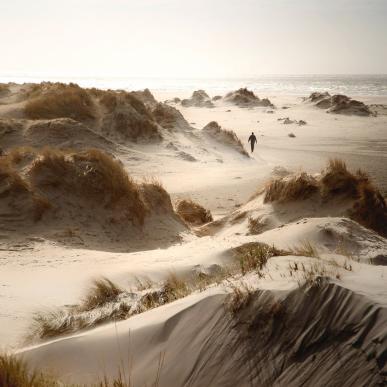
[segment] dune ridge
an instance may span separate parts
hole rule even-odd
[[[113,248],[115,244],[129,247],[132,239],[141,239],[142,230],[148,224],[152,230],[152,219],[157,223],[168,219],[170,229],[166,228],[165,232],[176,236],[185,228],[173,209],[170,196],[157,181],[138,183],[129,177],[120,162],[102,151],[95,149],[79,151],[62,151],[52,148],[47,148],[39,151],[32,149],[28,152],[13,153],[0,158],[1,182],[4,188],[3,195],[8,200],[1,200],[2,212],[7,213],[9,218],[8,222],[12,221],[13,226],[28,233],[60,240],[61,235],[52,234],[52,227],[67,231],[68,241],[74,240],[87,246],[98,243],[99,233],[106,239],[100,243]],[[27,208],[17,208],[14,203],[19,203],[22,195],[24,203],[31,203]],[[22,217],[19,222],[18,217]],[[3,225],[7,227],[7,222]]]

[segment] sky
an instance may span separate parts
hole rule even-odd
[[[102,0],[0,0],[0,76],[30,75],[34,76],[167,77],[171,78],[198,77],[252,77],[264,74],[387,74],[387,0]]]

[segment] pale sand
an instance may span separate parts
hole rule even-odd
[[[362,167],[371,174],[385,193],[387,188],[387,116],[361,117],[332,115],[302,102],[298,96],[268,96],[277,107],[273,114],[265,112],[271,108],[243,109],[218,103],[213,109],[176,106],[192,126],[199,129],[211,121],[217,121],[222,127],[234,130],[248,149],[247,138],[253,130],[259,141],[251,160],[246,160],[220,146],[216,151],[222,162],[206,155],[183,137],[176,140],[199,162],[189,162],[171,157],[166,149],[153,145],[130,145],[119,154],[128,172],[135,177],[157,176],[173,198],[191,197],[210,209],[217,219],[236,210],[237,206],[255,216],[266,210],[257,199],[245,204],[270,176],[274,167],[281,166],[291,170],[321,171],[329,157],[340,157],[347,161],[350,168]],[[342,218],[331,213],[298,209],[281,218],[286,227],[276,227],[257,236],[247,236],[247,220],[226,227],[217,235],[200,238],[189,232],[182,235],[182,242],[166,249],[147,250],[145,240],[143,251],[124,253],[67,248],[49,241],[29,243],[12,251],[1,251],[0,258],[1,271],[0,288],[2,307],[0,314],[0,343],[5,347],[17,347],[28,326],[32,312],[46,308],[76,303],[81,297],[91,278],[104,275],[126,287],[133,283],[133,275],[145,275],[160,281],[170,270],[189,271],[196,265],[208,266],[222,263],[229,248],[251,241],[262,241],[283,248],[294,246],[307,239],[320,247],[324,259],[346,259],[334,253],[336,246],[321,236],[321,230],[328,225],[342,238],[357,241],[353,253],[364,262],[379,254],[387,254],[387,240],[360,228],[354,235]],[[216,353],[220,341],[228,343],[229,327],[224,325],[224,289],[216,288],[199,295],[194,295],[120,323],[107,325],[71,338],[56,341],[25,352],[26,356],[34,365],[47,367],[66,379],[79,382],[92,380],[99,368],[114,376],[121,356],[125,362],[130,331],[130,348],[134,348],[133,378],[139,383],[149,383],[153,377],[159,352],[167,352],[160,385],[235,385],[235,380],[247,378],[248,371],[222,347],[218,355],[211,359],[211,353]],[[378,304],[382,311],[375,320],[371,335],[361,343],[361,348],[370,348],[372,339],[385,335],[387,287],[386,283],[387,267],[353,262],[353,271],[339,270],[341,278],[336,287],[325,290],[325,295],[343,300],[339,307],[352,312],[350,321],[360,325],[363,332],[366,323],[361,316],[369,303],[376,309]],[[251,278],[252,286],[277,293],[295,291],[295,298],[304,303],[302,290],[297,292],[297,281],[280,275],[287,273],[289,261],[312,262],[310,258],[283,257],[271,261],[267,269],[270,276],[264,279]],[[314,385],[328,383],[337,372],[337,355],[328,349],[313,367],[308,358],[304,364],[306,372],[315,366],[322,372],[308,381]],[[295,385],[302,382],[302,371],[293,364],[277,382],[281,385]],[[352,370],[356,368],[356,353],[348,349],[345,374],[349,384]],[[276,119],[283,117],[307,121],[307,126],[285,125]],[[154,91],[155,97],[160,100],[190,95]],[[316,320],[311,335],[316,336],[331,323]],[[315,308],[329,308],[323,296],[316,301]],[[340,313],[336,311],[331,315],[337,329],[340,320]],[[358,382],[367,378],[354,372]],[[337,350],[344,357],[344,345]],[[214,342],[205,343],[209,337],[216,338]],[[377,102],[367,97],[366,103]],[[235,371],[233,380],[228,371]],[[291,131],[296,138],[287,137]],[[228,367],[223,377],[219,374]],[[216,368],[224,361],[224,367]],[[387,103],[377,98],[378,103]]]

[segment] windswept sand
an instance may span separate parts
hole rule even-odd
[[[165,354],[160,381],[160,386],[330,385],[334,381],[342,386],[384,384],[386,375],[387,277],[387,239],[343,216],[341,204],[323,209],[300,202],[279,211],[276,206],[264,205],[261,196],[250,199],[270,178],[292,171],[320,172],[330,157],[341,157],[353,171],[360,167],[368,172],[385,196],[387,189],[387,116],[363,117],[329,114],[293,96],[264,95],[277,107],[242,108],[227,104],[223,100],[214,101],[214,107],[186,107],[173,103],[191,127],[163,132],[164,140],[159,143],[122,143],[93,130],[80,130],[85,139],[118,156],[127,172],[136,179],[156,176],[174,200],[189,198],[197,201],[212,213],[217,223],[199,230],[187,229],[180,233],[179,241],[165,248],[154,248],[144,239],[141,247],[131,252],[86,248],[74,240],[52,241],[44,237],[15,243],[5,231],[0,242],[0,301],[0,346],[18,350],[32,365],[49,370],[67,382],[91,382],[104,375],[115,376],[121,361],[127,374],[131,357],[131,375],[137,386],[154,381],[160,354]],[[255,301],[241,314],[239,323],[231,318],[224,305],[230,287],[217,286],[118,323],[112,323],[68,337],[21,349],[34,312],[78,303],[92,279],[103,275],[128,289],[135,285],[134,276],[146,276],[158,282],[171,272],[186,273],[199,268],[203,270],[230,262],[230,249],[251,242],[263,242],[285,250],[297,246],[307,241],[318,247],[320,258],[287,256],[268,260],[264,278],[252,274],[243,279],[252,289]],[[222,143],[202,135],[200,129],[215,120],[222,128],[233,130],[248,150],[247,138],[253,130],[259,139],[256,150],[249,159]],[[303,280],[298,274],[289,275],[289,265],[314,266],[318,260],[332,280],[320,289],[298,287]],[[265,326],[259,323],[263,305],[270,305],[280,299],[294,314],[286,315],[281,323],[270,317]],[[269,226],[257,235],[249,233],[249,217],[265,217]],[[152,92],[158,101],[189,97],[193,93]],[[0,105],[0,116],[10,114],[20,118],[19,102],[12,109]],[[285,124],[277,119],[287,117],[291,120],[305,120],[307,125]],[[387,104],[384,99],[358,98],[367,103]],[[35,134],[28,122],[28,136]]]

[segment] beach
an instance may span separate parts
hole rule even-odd
[[[320,346],[318,335],[327,325],[337,334],[338,352],[355,362],[356,350],[349,347],[357,332],[350,331],[348,339],[338,340],[342,330],[349,329],[341,319],[340,308],[344,309],[350,323],[357,324],[362,333],[370,323],[372,333],[358,345],[371,353],[372,339],[380,340],[385,333],[387,288],[385,258],[387,254],[387,240],[383,234],[348,215],[355,199],[339,193],[329,200],[317,191],[324,180],[329,159],[341,159],[354,174],[359,168],[367,172],[383,197],[387,196],[387,95],[350,95],[369,106],[373,113],[367,116],[330,113],[307,100],[309,95],[284,94],[277,90],[259,92],[259,99],[268,98],[269,106],[233,104],[224,97],[214,100],[220,89],[206,90],[212,107],[184,106],[181,101],[190,98],[193,90],[149,89],[156,102],[145,100],[144,105],[156,118],[161,104],[167,113],[173,108],[173,122],[156,121],[161,139],[128,140],[113,131],[103,131],[103,108],[99,94],[89,94],[102,106],[92,124],[84,120],[73,135],[61,137],[63,131],[53,132],[54,124],[51,118],[31,119],[23,115],[24,103],[15,99],[27,85],[11,86],[11,94],[1,99],[0,118],[13,124],[15,132],[4,130],[2,148],[6,152],[15,147],[36,145],[81,151],[91,143],[119,160],[124,171],[137,181],[156,179],[170,196],[173,207],[157,212],[160,205],[149,204],[151,220],[138,232],[132,224],[124,234],[116,236],[102,217],[93,219],[98,204],[85,219],[74,225],[71,219],[50,221],[50,213],[30,229],[24,229],[17,223],[7,223],[9,208],[3,208],[0,248],[0,297],[2,309],[0,313],[0,346],[5,350],[15,350],[35,366],[52,371],[67,382],[87,383],[95,381],[99,362],[103,362],[106,375],[115,376],[121,351],[133,350],[133,377],[139,385],[150,382],[156,370],[160,353],[166,353],[159,385],[236,385],[230,374],[243,363],[225,355],[228,349],[218,345],[229,337],[237,355],[244,351],[237,345],[239,337],[226,322],[223,305],[230,291],[227,283],[212,284],[190,295],[122,320],[114,318],[98,326],[30,342],[26,341],[34,313],[62,309],[80,302],[93,279],[105,277],[129,292],[136,293],[137,278],[147,278],[158,285],[172,272],[182,276],[198,271],[208,274],[232,261],[230,251],[245,244],[262,243],[287,251],[269,258],[266,268],[234,276],[229,281],[236,284],[247,283],[256,299],[247,313],[253,314],[272,297],[295,309],[295,318],[312,327],[310,336],[289,327],[289,341],[302,337],[305,348],[300,344],[300,357],[290,361],[284,354],[282,346],[286,338],[276,338],[280,354],[275,359],[287,368],[281,377],[266,371],[259,375],[268,383],[277,381],[278,385],[296,385],[306,380],[321,383],[313,374],[312,355],[323,369],[351,381],[349,367],[341,373],[335,368],[336,356],[333,348]],[[264,199],[270,181],[306,172],[313,183],[313,196],[284,203]],[[214,221],[199,226],[187,224],[175,218],[176,204],[183,199],[193,200],[211,212]],[[330,278],[320,293],[301,276],[288,271],[294,263],[312,267],[317,259],[322,268],[315,276]],[[57,191],[42,184],[37,192],[49,195],[61,211],[73,204],[69,191]],[[384,369],[359,360],[360,366],[374,378],[357,374],[358,380],[381,381]],[[22,177],[37,161],[47,157],[38,153],[33,162],[26,158],[18,168]],[[337,308],[329,322],[324,318],[311,321],[314,313],[331,310]],[[380,366],[386,347],[385,341],[381,341],[373,359]],[[319,253],[294,253],[307,240]],[[88,206],[86,200],[70,207],[74,218]],[[363,317],[367,306],[380,312],[371,323]],[[248,385],[249,373],[246,367],[242,367],[238,377],[242,385]],[[248,138],[253,131],[258,141],[254,153],[250,152]],[[314,297],[316,307],[303,317],[309,297]],[[260,231],[251,232],[251,218],[262,222]],[[295,377],[300,363],[304,365],[305,379]],[[92,222],[99,222],[111,233],[104,235]],[[225,359],[229,379],[220,377]],[[221,129],[205,129],[206,125],[215,121]],[[38,184],[46,175],[38,176],[29,184]],[[182,354],[179,373],[174,367]],[[230,141],[224,130],[234,131]],[[192,353],[184,351],[192,344]],[[339,250],[342,242],[347,250]],[[219,348],[218,356],[210,357]],[[214,339],[219,326],[219,338]],[[24,129],[16,129],[16,122]]]

